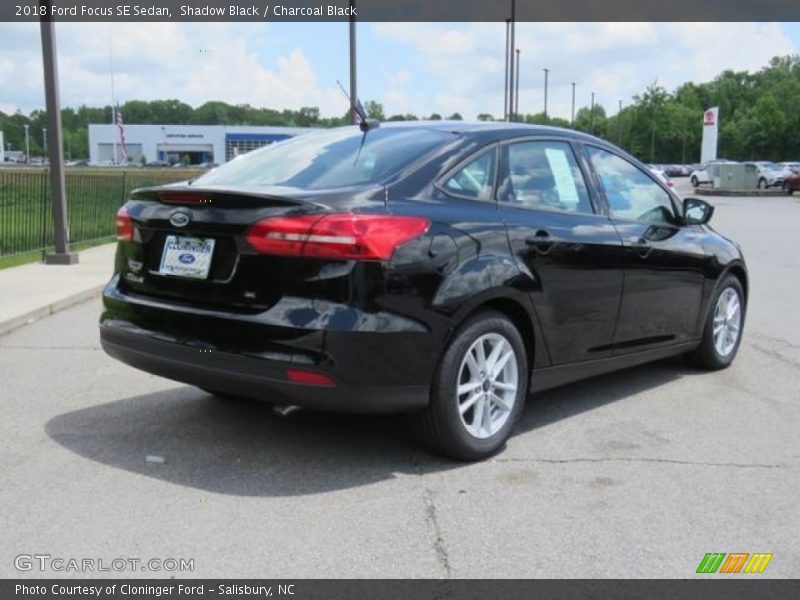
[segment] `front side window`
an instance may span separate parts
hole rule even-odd
[[[571,147],[568,143],[556,141],[530,141],[514,143],[508,146],[508,171],[500,187],[500,201],[534,209],[592,213],[592,208],[586,184]]]
[[[587,150],[592,164],[602,183],[612,216],[617,218],[664,224],[676,224],[672,201],[670,195],[652,179],[630,162],[605,150],[588,145]]]
[[[495,176],[495,150],[490,150],[460,169],[443,183],[443,189],[455,195],[481,200],[491,200]]]

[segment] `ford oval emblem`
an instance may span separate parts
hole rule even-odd
[[[184,253],[185,254],[181,254],[178,258],[181,263],[186,264],[191,264],[195,262],[195,258],[192,254]]]
[[[183,227],[187,225],[190,221],[190,216],[187,212],[183,211],[176,211],[170,215],[169,220],[170,224],[176,227]]]

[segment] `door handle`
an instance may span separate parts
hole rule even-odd
[[[549,253],[552,249],[554,242],[547,230],[539,230],[534,234],[536,235],[525,238],[526,245],[531,246],[540,254],[545,255]]]

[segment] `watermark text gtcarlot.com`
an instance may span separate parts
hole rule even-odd
[[[19,571],[62,572],[88,573],[97,572],[194,572],[194,559],[176,558],[156,558],[144,559],[133,557],[119,557],[111,559],[93,558],[55,557],[49,554],[19,554],[14,559],[14,566]]]

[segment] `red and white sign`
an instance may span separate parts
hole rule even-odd
[[[704,125],[709,126],[713,126],[715,123],[716,117],[714,109],[709,109],[704,112]]]

